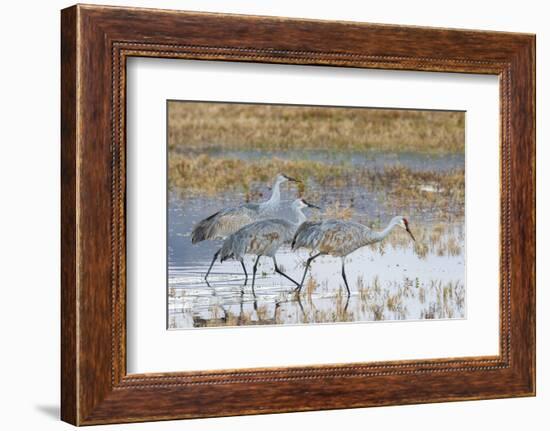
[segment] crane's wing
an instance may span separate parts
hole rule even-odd
[[[200,221],[193,229],[191,236],[193,244],[206,240],[215,239],[222,239],[235,232],[242,227],[253,222],[258,216],[258,212],[256,208],[253,204],[248,204],[237,207],[224,209]]]
[[[331,219],[320,222],[304,222],[298,229],[292,242],[292,250],[302,247],[312,250],[317,250],[323,253],[330,253],[338,249],[354,247],[360,242],[367,228],[359,223],[334,219]]]
[[[361,246],[363,238],[368,229],[367,227],[355,222],[331,219],[322,223],[319,229],[318,238],[315,248],[320,252],[329,254],[340,255],[344,255]]]

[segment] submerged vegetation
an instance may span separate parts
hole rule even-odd
[[[168,105],[168,143],[171,151],[179,148],[204,150],[211,149],[287,150],[296,149],[351,151],[366,151],[442,153],[456,153],[464,151],[465,112],[353,108],[276,105],[185,102],[171,101]]]

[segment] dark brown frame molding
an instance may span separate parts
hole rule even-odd
[[[535,395],[535,35],[247,16],[79,5],[62,10],[61,40],[62,218],[62,337],[61,419],[77,425],[360,407],[525,396]],[[128,375],[126,371],[125,180],[125,127],[126,59],[131,56],[387,69],[492,74],[500,76],[501,148],[500,352],[498,356],[277,368]]]

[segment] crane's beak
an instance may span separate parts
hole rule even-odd
[[[416,241],[414,236],[407,225],[406,228],[406,230],[409,234],[414,242]]]
[[[292,177],[290,177],[286,175],[285,176],[287,180],[292,182],[301,183],[302,181]]]
[[[318,206],[310,203],[302,199],[303,203],[307,205],[309,207],[314,208],[320,210],[322,209]]]

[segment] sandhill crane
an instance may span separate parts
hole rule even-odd
[[[409,224],[406,218],[399,216],[395,216],[390,222],[386,228],[380,232],[372,230],[366,226],[356,222],[338,220],[332,219],[320,222],[304,222],[297,231],[292,241],[291,246],[293,250],[303,247],[318,252],[308,258],[301,282],[295,290],[299,293],[304,282],[308,268],[313,260],[322,255],[340,256],[342,260],[342,270],[341,274],[349,296],[350,292],[345,271],[345,257],[354,251],[367,245],[381,241],[388,236],[395,227],[400,227],[407,231],[415,242],[415,238],[409,228]]]
[[[223,209],[198,222],[192,230],[191,239],[193,244],[206,240],[222,240],[242,227],[259,219],[269,218],[278,208],[281,202],[280,195],[280,185],[287,181],[296,182],[300,181],[281,173],[276,176],[272,189],[271,197],[267,201],[259,203],[249,203],[234,207]],[[214,263],[218,257],[219,251],[214,254],[214,255],[205,277],[206,282]]]
[[[248,275],[243,260],[244,254],[251,254],[257,256],[253,268],[252,291],[255,296],[254,288],[256,272],[258,263],[261,256],[271,257],[273,261],[275,271],[298,286],[298,283],[279,269],[275,256],[278,250],[283,244],[291,242],[295,233],[301,224],[306,220],[306,216],[302,213],[302,208],[311,207],[319,209],[320,208],[301,199],[296,199],[291,207],[297,222],[281,219],[270,219],[257,221],[253,223],[243,227],[233,234],[227,237],[220,250],[220,261],[222,262],[230,258],[240,261],[245,274],[245,286],[248,278]]]

